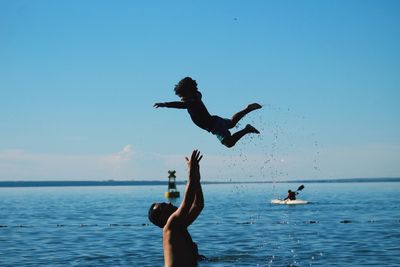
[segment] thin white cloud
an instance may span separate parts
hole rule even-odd
[[[294,149],[290,152],[257,153],[247,154],[243,151],[232,151],[222,154],[205,154],[201,163],[201,174],[204,181],[218,180],[225,181],[241,181],[250,180],[273,181],[303,179],[343,178],[358,177],[391,177],[400,176],[400,145],[370,144],[371,145],[323,148]],[[107,179],[130,180],[154,180],[167,179],[168,170],[176,170],[178,180],[187,180],[187,166],[184,158],[189,154],[170,154],[148,153],[140,151],[134,151],[131,145],[126,145],[118,151],[110,154],[92,155],[69,155],[37,153],[21,150],[0,150],[0,180],[103,180]]]
[[[57,154],[35,153],[23,150],[0,150],[0,180],[58,180],[62,179],[75,180],[88,180],[95,179],[99,180],[106,179],[128,179],[133,176],[134,169],[131,163],[134,154],[131,145],[127,145],[117,152],[109,154],[91,155],[69,155]]]
[[[104,156],[104,162],[112,165],[113,164],[117,166],[132,159],[133,154],[132,147],[130,144],[128,144],[120,151],[119,152]]]

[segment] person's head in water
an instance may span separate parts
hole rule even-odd
[[[194,96],[198,90],[196,81],[194,80],[190,77],[186,77],[179,81],[179,82],[175,87],[175,94],[181,98],[186,98]]]
[[[151,222],[156,225],[162,228],[164,227],[168,219],[171,215],[173,213],[177,210],[177,207],[176,207],[170,203],[166,203],[165,202],[161,203],[153,203],[150,207],[149,211],[148,212],[148,217]]]
[[[291,193],[293,191],[289,190],[288,189],[288,193]]]

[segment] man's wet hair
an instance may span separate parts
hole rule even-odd
[[[154,210],[154,206],[158,203],[153,203],[150,207],[149,211],[148,212],[148,217],[151,222],[156,225],[160,227],[161,228],[163,228],[164,225],[163,224],[161,221],[161,210],[159,208],[155,209]]]
[[[195,80],[194,80],[190,77],[186,77],[179,81],[179,82],[175,87],[175,94],[179,96],[180,97],[185,97],[195,95],[193,94],[197,92],[197,84]]]

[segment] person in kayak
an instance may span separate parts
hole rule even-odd
[[[245,128],[233,134],[230,133],[229,129],[233,128],[245,115],[255,110],[262,108],[261,104],[255,103],[249,104],[246,108],[233,115],[231,119],[220,118],[219,116],[211,115],[202,101],[202,95],[198,90],[196,81],[189,77],[184,77],[175,87],[175,93],[182,101],[154,103],[155,108],[163,107],[181,109],[187,109],[188,112],[193,122],[199,127],[215,135],[220,141],[224,145],[229,148],[233,147],[239,139],[240,140],[244,135],[251,133],[259,134],[260,133],[256,128],[249,124],[246,125]]]
[[[202,158],[198,150],[193,150],[190,160],[186,157],[189,169],[189,175],[183,199],[179,208],[169,203],[153,203],[148,212],[148,217],[151,222],[163,229],[163,239],[164,267],[180,266],[191,267],[197,266],[197,261],[207,259],[203,256],[198,254],[198,247],[193,241],[187,229],[197,218],[200,214],[204,206],[204,202],[200,178],[199,163]]]
[[[296,191],[294,192],[289,189],[288,192],[288,196],[283,200],[289,200],[287,199],[292,200],[296,200],[296,195],[299,193]]]

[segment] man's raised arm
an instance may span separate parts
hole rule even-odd
[[[174,213],[174,217],[182,223],[186,225],[190,225],[189,220],[190,222],[190,211],[193,205],[196,196],[197,200],[197,191],[200,183],[199,178],[200,180],[199,171],[199,163],[202,157],[197,149],[192,152],[190,160],[186,158],[188,164],[189,170],[189,175],[184,195],[182,202],[178,210]],[[202,193],[201,196],[202,199]]]
[[[195,195],[194,200],[191,207],[189,211],[187,222],[187,226],[191,225],[197,218],[200,214],[204,207],[204,200],[200,179],[201,177],[199,168],[197,168],[196,174],[198,177],[197,181],[194,187],[195,187]]]

